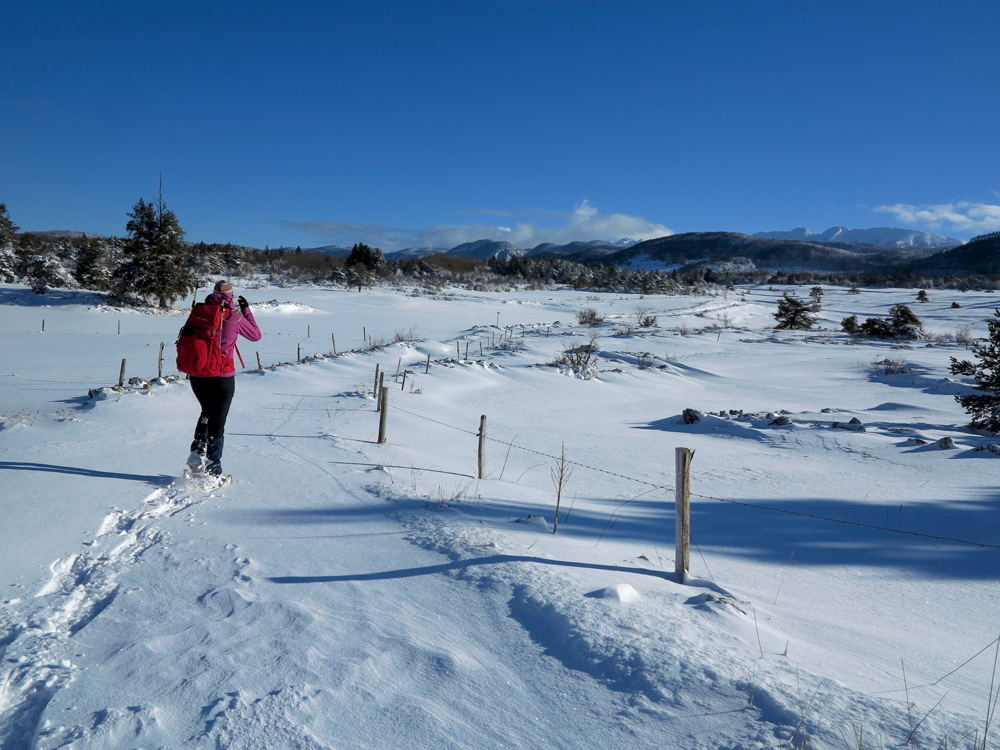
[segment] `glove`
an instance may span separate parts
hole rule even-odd
[[[249,302],[242,295],[238,297],[238,303],[241,313],[244,313],[250,306]]]

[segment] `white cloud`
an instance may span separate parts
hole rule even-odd
[[[876,206],[873,210],[882,213],[894,214],[898,221],[911,225],[921,226],[934,230],[942,229],[970,233],[995,231],[1000,229],[1000,206],[966,201],[953,203],[934,205],[918,205],[900,204]]]
[[[495,226],[484,224],[444,225],[420,229],[399,228],[382,225],[324,221],[302,222],[279,222],[284,226],[319,238],[328,243],[350,246],[357,241],[390,250],[412,247],[427,247],[450,248],[466,242],[482,239],[504,240],[524,249],[529,249],[543,243],[563,244],[574,241],[584,241],[597,239],[616,240],[627,237],[642,240],[674,234],[669,228],[638,217],[624,214],[601,215],[589,201],[584,199],[576,206],[571,214],[555,214],[562,219],[562,223],[548,226],[540,226],[532,222],[523,222],[508,226]],[[481,211],[489,215],[510,215],[507,211]]]

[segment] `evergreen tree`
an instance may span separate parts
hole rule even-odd
[[[355,243],[348,257],[345,262],[346,266],[350,267],[360,263],[364,265],[369,271],[376,271],[381,268],[386,264],[386,260],[382,250],[379,248],[373,248],[363,243]]]
[[[860,325],[859,333],[867,337],[886,339],[919,339],[925,337],[922,323],[909,307],[903,304],[896,304],[889,309],[890,316],[886,319],[872,317],[867,319]]]
[[[815,325],[816,319],[811,315],[808,307],[799,300],[791,297],[786,293],[778,303],[778,311],[772,315],[777,321],[775,328],[780,329],[809,330]]]
[[[925,303],[929,302],[929,297],[925,289],[920,289],[916,297],[916,300],[921,303]]]
[[[33,291],[37,294],[46,294],[50,288],[59,288],[69,286],[72,282],[72,278],[57,257],[52,253],[43,253],[31,257],[27,264],[27,280]]]
[[[134,206],[126,226],[129,236],[124,247],[125,261],[115,272],[114,288],[116,296],[123,301],[155,299],[161,308],[165,308],[177,298],[185,296],[194,285],[194,279],[188,267],[188,251],[183,242],[184,233],[179,225],[176,215],[165,206],[161,193],[155,203],[140,199]]]
[[[8,243],[6,244],[0,244],[0,283],[15,283],[20,277],[19,267],[20,261],[12,245]]]
[[[896,338],[916,339],[923,338],[924,333],[922,323],[907,305],[901,304],[897,304],[889,308],[890,315],[888,322],[891,327]]]
[[[963,375],[973,377],[976,383],[973,388],[980,393],[965,395],[956,395],[954,399],[973,417],[970,426],[974,429],[985,429],[995,435],[1000,433],[1000,309],[996,309],[994,318],[988,321],[989,337],[985,343],[974,342],[971,347],[976,363],[965,360],[960,361],[952,356],[950,369],[953,374]]]
[[[108,289],[110,284],[110,272],[108,266],[105,249],[100,240],[94,238],[84,245],[80,254],[77,259],[74,277],[83,288],[101,291]]]
[[[14,224],[8,215],[5,203],[0,203],[0,246],[7,244],[13,244],[16,240],[16,234],[20,228]]]

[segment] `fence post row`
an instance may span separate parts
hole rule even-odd
[[[694,451],[683,447],[676,447],[675,452],[675,463],[676,479],[675,484],[676,502],[675,525],[675,573],[679,583],[683,584],[689,567],[690,511],[690,468]]]

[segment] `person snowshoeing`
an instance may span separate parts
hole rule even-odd
[[[220,347],[223,359],[222,372],[218,377],[190,377],[191,387],[202,409],[196,428],[187,464],[192,473],[203,473],[222,478],[221,460],[224,446],[224,429],[235,390],[235,364],[232,355],[239,335],[253,342],[261,340],[261,332],[255,321],[248,302],[242,295],[238,297],[239,311],[234,308],[232,284],[225,280],[220,280],[215,284],[213,293],[206,298],[206,303],[222,305],[223,320],[220,338]]]

